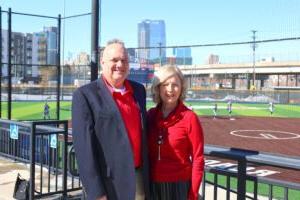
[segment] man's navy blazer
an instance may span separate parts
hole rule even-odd
[[[79,88],[73,93],[72,108],[72,127],[74,147],[79,169],[79,174],[86,192],[88,200],[92,200],[106,194],[109,200],[121,199],[122,200],[131,200],[135,199],[135,190],[136,186],[135,175],[135,170],[132,149],[122,117],[116,104],[110,92],[102,78],[101,78]],[[132,81],[129,81],[134,91],[134,97],[137,103],[140,108],[143,128],[142,133],[142,169],[146,196],[148,200],[149,194],[148,157],[145,127],[146,113],[146,93],[143,85]]]

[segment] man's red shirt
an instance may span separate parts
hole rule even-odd
[[[136,168],[142,165],[141,144],[142,139],[141,136],[141,120],[140,111],[139,107],[136,102],[133,95],[133,90],[129,82],[130,81],[125,80],[124,85],[124,92],[116,92],[114,88],[107,82],[103,76],[102,77],[111,93],[118,107],[120,112],[127,131],[128,137],[132,148],[134,160],[134,163]]]

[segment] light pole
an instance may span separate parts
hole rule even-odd
[[[252,84],[251,89],[255,90],[256,89],[255,84],[256,77],[255,68],[255,58],[256,42],[256,37],[255,35],[257,31],[256,30],[252,30],[252,35],[253,33],[252,40],[253,38],[252,48],[253,52],[252,50],[253,54],[253,78],[252,76],[253,80]]]
[[[97,80],[98,76],[99,56],[99,36],[100,32],[99,27],[100,20],[99,20],[101,5],[101,0],[92,0],[92,16],[91,35],[91,61],[90,65],[91,71],[91,81]]]
[[[160,58],[159,56],[160,60],[160,68],[162,65],[162,52],[161,47],[162,43],[161,42],[157,43],[159,44],[159,54]]]
[[[62,41],[63,39],[62,44],[62,59],[61,76],[61,100],[64,100],[63,88],[64,86],[64,76],[65,60],[64,54],[65,48],[65,24],[66,26],[65,19],[65,11],[66,3],[65,1],[67,0],[64,0],[63,5],[63,18],[64,16],[63,25],[63,33],[62,38],[63,36]]]

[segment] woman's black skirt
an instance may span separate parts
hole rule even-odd
[[[186,181],[182,182],[152,182],[150,186],[151,196],[151,200],[187,200],[188,198],[189,191],[190,187],[190,181],[184,182]]]

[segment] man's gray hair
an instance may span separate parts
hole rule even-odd
[[[100,51],[100,55],[101,59],[103,57],[103,53],[106,47],[113,44],[118,44],[122,46],[125,50],[127,53],[127,50],[125,46],[125,43],[120,39],[115,38],[115,39],[108,40],[105,47],[103,49],[102,47]]]
[[[108,46],[112,44],[119,44],[123,46],[125,49],[125,45],[123,41],[119,39],[115,38],[116,39],[112,39],[108,41],[107,40],[106,46]]]

